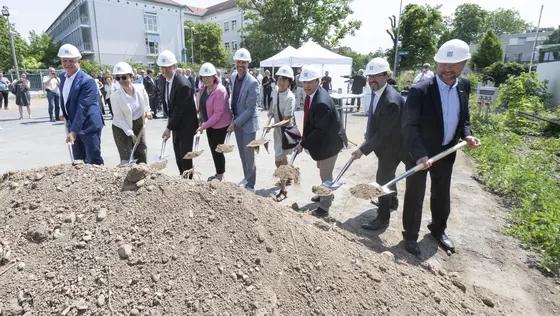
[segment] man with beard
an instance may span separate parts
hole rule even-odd
[[[250,142],[256,139],[256,133],[259,128],[257,110],[258,95],[259,87],[257,79],[247,73],[249,64],[251,61],[251,55],[247,49],[241,47],[234,55],[234,59],[236,63],[236,72],[232,77],[232,86],[231,109],[234,117],[233,121],[229,127],[228,132],[235,132],[236,139],[244,174],[244,179],[238,183],[250,192],[254,192],[256,177],[255,154],[254,149],[246,147]]]
[[[162,135],[165,139],[172,137],[173,146],[177,165],[181,175],[186,171],[193,168],[193,164],[192,159],[185,159],[183,158],[187,153],[192,151],[194,137],[198,124],[197,112],[194,100],[194,90],[187,78],[176,73],[177,65],[177,61],[175,55],[171,52],[165,49],[158,57],[157,62],[165,79],[161,91],[163,91],[162,100],[164,104],[164,108],[167,108],[169,117],[167,126]]]
[[[480,140],[472,136],[470,125],[469,108],[470,83],[468,79],[459,77],[470,56],[468,44],[461,40],[454,39],[442,44],[434,58],[437,63],[435,78],[422,82],[411,88],[402,114],[403,157],[407,170],[424,163],[425,168],[407,178],[403,214],[403,234],[406,250],[415,255],[421,254],[417,241],[421,224],[427,174],[430,173],[431,183],[430,205],[432,220],[428,227],[432,235],[445,250],[454,251],[454,245],[445,232],[450,211],[450,193],[451,179],[456,153],[451,154],[433,164],[428,159],[454,146],[462,139],[466,141],[469,148],[480,147]]]
[[[401,138],[400,112],[404,104],[404,100],[400,95],[388,82],[390,67],[389,63],[383,58],[375,58],[368,63],[365,74],[373,93],[368,113],[368,120],[365,141],[360,147],[352,153],[353,159],[359,159],[363,156],[374,152],[378,158],[378,164],[376,178],[377,183],[384,184],[395,178],[396,169],[400,162],[399,158]],[[390,209],[396,210],[398,203],[395,184],[389,188],[396,193],[379,198],[377,217],[370,223],[362,224],[362,228],[370,230],[380,230],[388,227],[390,219]]]

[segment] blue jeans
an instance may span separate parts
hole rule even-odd
[[[58,92],[48,91],[47,90],[48,107],[49,118],[54,119],[58,120],[60,116],[60,105],[59,107],[60,99],[60,95]],[[53,107],[54,109],[54,114],[53,111]],[[52,115],[55,114],[55,116]]]

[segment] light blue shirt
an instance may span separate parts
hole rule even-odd
[[[460,101],[458,89],[458,80],[456,80],[451,88],[436,75],[437,82],[440,94],[441,100],[443,117],[444,129],[444,137],[442,145],[444,146],[450,143],[454,139],[457,128],[459,123],[460,107]]]

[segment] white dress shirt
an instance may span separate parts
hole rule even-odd
[[[71,76],[69,78],[67,73],[65,74],[66,78],[65,82],[64,82],[62,91],[65,105],[65,107],[67,103],[69,98],[69,94],[72,86],[72,84],[76,76],[80,69],[79,69]]]
[[[134,89],[132,97],[126,93],[124,93],[126,99],[130,106],[132,113],[132,120],[136,120],[142,117],[144,112],[139,100],[139,96],[136,90],[137,89]]]
[[[175,78],[175,73],[174,71],[172,78],[169,80],[166,79],[166,87],[164,87],[165,95],[165,100],[167,105],[169,106],[169,103],[170,91],[172,87],[174,78]]]
[[[458,89],[458,81],[457,79],[451,88],[438,77],[437,75],[436,77],[441,99],[443,121],[444,125],[444,137],[442,145],[444,146],[449,144],[454,138],[456,133],[459,122],[460,108],[460,101]]]

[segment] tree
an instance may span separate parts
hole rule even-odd
[[[15,71],[12,53],[7,21],[6,19],[0,17],[0,47],[3,47],[0,50],[0,66],[2,70],[6,72],[12,69]],[[14,24],[12,22],[11,28],[17,59],[19,69],[22,70],[23,68],[23,61],[21,57],[26,55],[27,51],[27,44],[25,41],[17,31]]]
[[[543,42],[543,45],[558,44],[560,44],[560,27],[553,31],[553,32],[548,38],[548,39]],[[554,57],[554,59],[558,59],[560,54],[560,52],[557,51],[552,53]],[[541,62],[544,58],[544,53],[540,53],[539,56],[539,62]]]
[[[316,1],[294,0],[237,0],[237,4],[241,9],[246,11],[245,19],[253,21],[243,27],[243,45],[252,53],[252,65],[258,65],[261,59],[265,59],[274,55],[289,45],[297,48],[310,39],[322,46],[331,49],[337,46],[342,39],[349,35],[354,35],[356,30],[360,28],[361,22],[349,18],[353,12],[350,5],[353,0],[328,0]],[[257,10],[256,14],[250,10]]]
[[[39,62],[44,64],[47,67],[52,66],[56,68],[60,65],[60,61],[57,56],[61,43],[53,43],[51,36],[44,32],[38,35],[35,31],[30,31],[29,36],[29,48],[28,53],[29,57],[32,57]]]
[[[379,47],[376,52],[372,53],[365,54],[361,54],[354,51],[349,47],[340,47],[338,50],[338,54],[349,57],[351,57],[353,61],[352,66],[352,72],[357,73],[360,69],[364,69],[370,60],[376,57],[385,57],[385,52]]]
[[[528,25],[525,20],[522,19],[519,12],[516,10],[499,8],[489,13],[485,21],[485,29],[491,29],[499,36],[503,34],[518,33],[523,33],[528,29]]]
[[[492,30],[488,30],[484,37],[478,45],[477,50],[473,54],[471,61],[470,67],[474,70],[482,70],[496,62],[502,61],[504,51],[501,43],[496,33]]]
[[[409,54],[401,56],[400,67],[404,69],[414,68],[421,65],[425,62],[432,59],[437,51],[438,38],[444,33],[445,27],[441,13],[439,10],[440,6],[433,7],[428,5],[421,6],[414,4],[409,4],[404,9],[400,23],[400,46],[399,51],[405,51]],[[393,65],[394,59],[394,48],[387,50],[389,63]]]
[[[483,69],[483,80],[490,80],[494,82],[496,86],[505,83],[509,76],[518,76],[523,73],[528,72],[528,64],[520,64],[515,62],[509,63],[504,63],[499,61]]]
[[[489,13],[478,5],[469,3],[458,5],[455,11],[453,20],[451,25],[452,29],[453,38],[461,39],[462,40],[469,44],[478,43],[484,34],[485,28],[485,20]]]
[[[191,37],[191,30],[187,28],[185,30],[185,47],[187,50],[187,55],[190,62],[191,44],[194,36],[194,59],[196,64],[201,64],[208,61],[217,67],[224,67],[229,65],[230,63],[228,59],[230,52],[222,46],[223,38],[223,30],[218,24],[213,22],[205,23],[198,23],[191,21],[186,21],[184,25],[195,28],[194,29]]]

